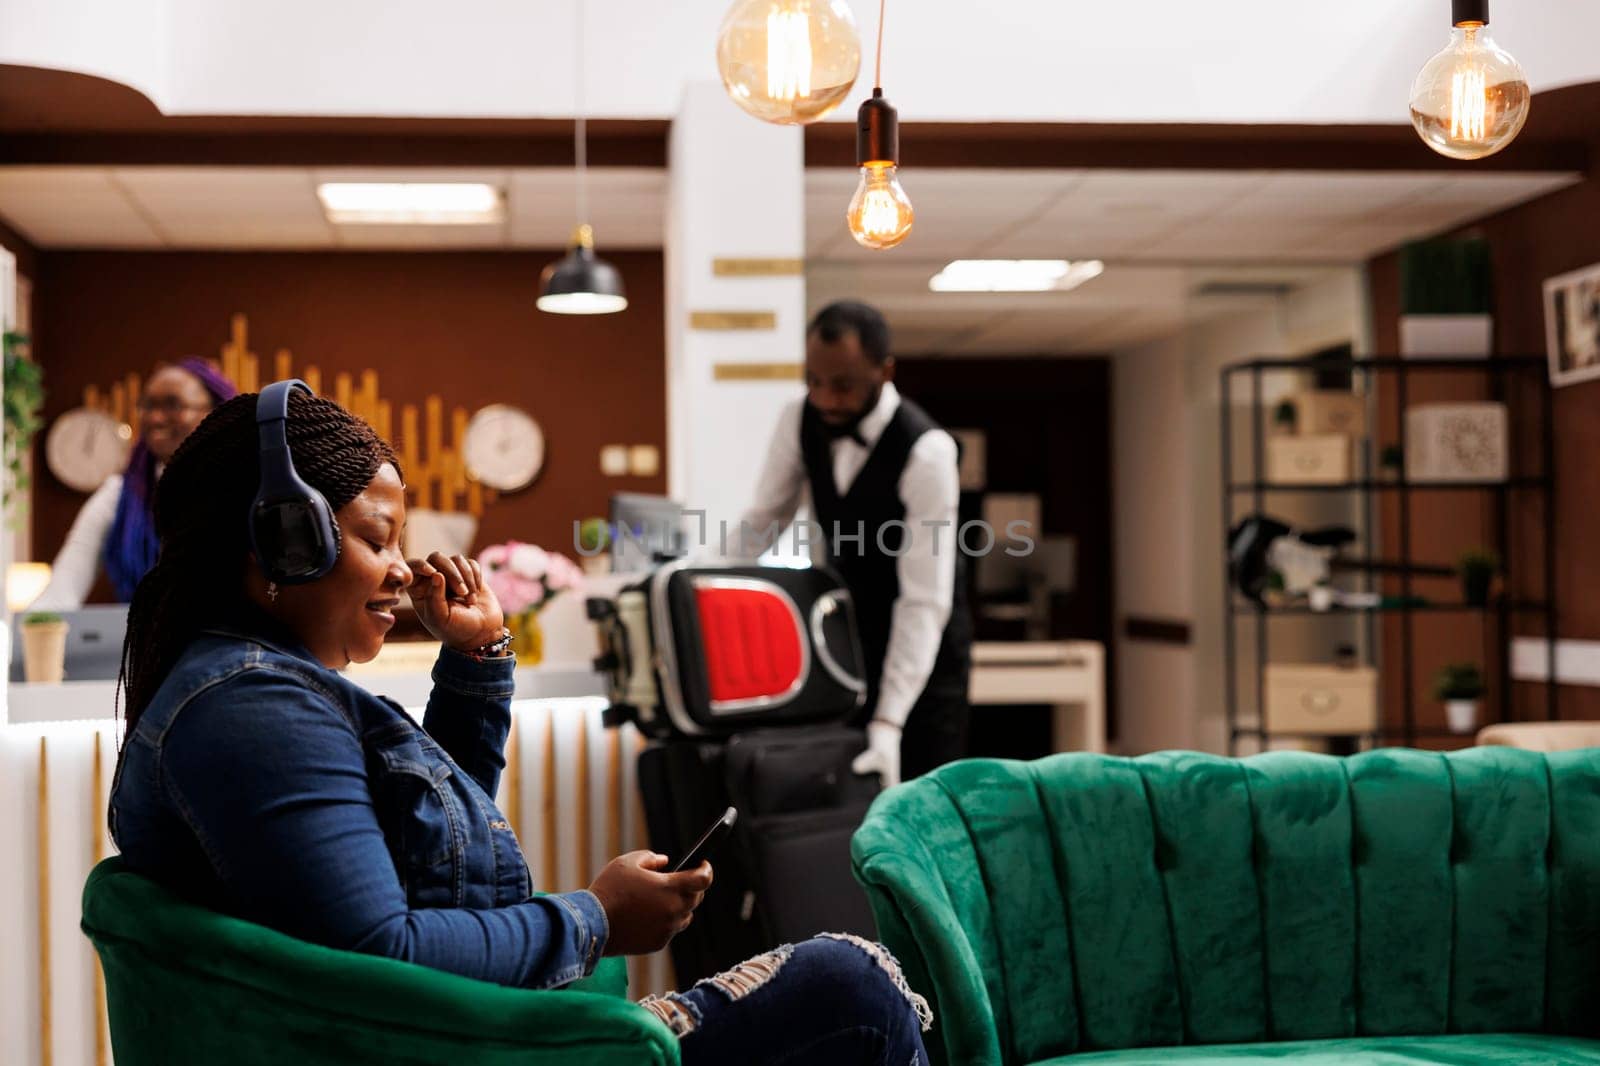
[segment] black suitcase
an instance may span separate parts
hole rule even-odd
[[[866,696],[850,595],[836,575],[825,569],[693,566],[681,562],[666,565],[610,602],[590,603],[611,651],[603,660],[612,677],[612,721],[634,720],[654,741],[640,756],[638,776],[652,848],[677,859],[729,804],[741,812],[732,839],[713,860],[717,878],[689,929],[672,942],[673,961],[681,988],[770,948],[828,931],[875,936],[867,900],[850,872],[849,840],[878,790],[878,778],[854,776],[849,766],[866,744],[853,720]]]

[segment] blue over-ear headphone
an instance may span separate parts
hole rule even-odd
[[[324,577],[333,567],[340,553],[340,533],[326,498],[297,475],[288,444],[286,430],[289,394],[297,388],[311,395],[311,388],[298,378],[269,384],[259,394],[255,411],[259,437],[259,486],[249,516],[252,551],[268,580],[278,584],[300,584]]]

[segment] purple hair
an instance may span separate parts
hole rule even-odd
[[[103,550],[103,563],[119,602],[129,602],[140,580],[155,565],[159,547],[154,525],[151,503],[156,475],[156,459],[142,439],[133,448],[125,472],[114,519]],[[210,363],[190,356],[173,365],[195,377],[209,394],[214,407],[238,394],[235,385]]]

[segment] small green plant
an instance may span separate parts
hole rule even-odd
[[[22,619],[22,625],[42,625],[60,623],[65,619],[59,613],[46,611],[27,613]]]
[[[7,474],[4,492],[4,505],[13,524],[20,519],[20,514],[12,512],[12,493],[25,491],[28,486],[27,472],[24,462],[34,437],[41,425],[40,413],[44,400],[41,368],[28,357],[26,335],[8,330],[3,335],[3,399],[4,449]]]
[[[1403,467],[1404,459],[1404,452],[1402,446],[1395,444],[1385,446],[1381,451],[1379,461],[1380,467],[1387,471],[1397,472]]]
[[[597,517],[591,517],[581,521],[578,529],[576,549],[585,556],[597,555],[608,548],[611,542],[610,529],[605,519]]]
[[[1471,663],[1457,663],[1444,666],[1435,677],[1433,689],[1435,698],[1442,702],[1481,699],[1485,692],[1485,683],[1480,667]]]
[[[1469,605],[1482,606],[1488,603],[1493,580],[1500,567],[1500,560],[1496,553],[1486,548],[1478,547],[1463,552],[1457,562],[1457,571],[1462,581],[1464,599]]]

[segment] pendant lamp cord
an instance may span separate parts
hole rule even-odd
[[[586,122],[584,88],[585,59],[583,50],[585,41],[584,24],[584,14],[585,0],[575,0],[576,18],[575,23],[576,47],[574,56],[575,72],[575,166],[578,222],[582,224],[589,223],[586,182],[587,151],[586,146]]]
[[[876,52],[875,71],[875,90],[881,90],[881,71],[884,16],[886,0],[880,0],[880,14]]]

